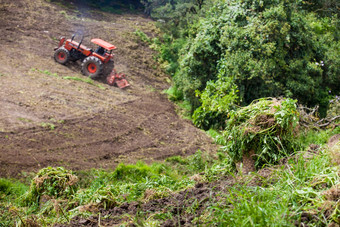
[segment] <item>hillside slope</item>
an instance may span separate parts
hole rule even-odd
[[[138,40],[134,33],[138,29],[150,35],[157,33],[152,21],[140,15],[115,15],[101,12],[71,3],[66,7],[60,4],[39,0],[32,1],[24,0],[13,1],[0,0],[0,46],[0,129],[0,177],[14,177],[23,172],[35,171],[46,166],[62,166],[74,170],[96,168],[113,168],[120,162],[133,163],[139,160],[149,161],[160,160],[173,155],[190,155],[198,150],[213,151],[215,147],[205,133],[195,128],[189,121],[181,119],[176,113],[175,106],[160,92],[169,86],[167,76],[157,69],[152,50]],[[56,63],[53,58],[53,48],[57,45],[59,36],[70,37],[74,31],[83,31],[86,35],[84,44],[90,46],[90,39],[97,37],[117,45],[115,64],[116,70],[126,72],[131,87],[125,90],[107,85],[104,79],[86,83],[80,69],[80,62],[70,63],[65,66]]]

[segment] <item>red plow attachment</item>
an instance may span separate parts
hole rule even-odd
[[[107,78],[107,83],[112,86],[115,85],[120,88],[122,89],[123,88],[130,86],[130,85],[126,79],[126,75],[123,73],[117,73],[115,69],[114,69]]]

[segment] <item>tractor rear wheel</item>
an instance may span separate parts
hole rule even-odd
[[[56,61],[61,64],[65,64],[69,61],[70,57],[70,54],[68,50],[63,47],[58,48],[55,52],[54,55],[55,62]]]
[[[103,64],[100,60],[99,58],[92,56],[88,56],[90,57],[85,58],[82,64],[82,70],[83,74],[91,78],[95,78],[101,74],[103,70]]]

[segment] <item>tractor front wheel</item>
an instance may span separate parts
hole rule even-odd
[[[98,76],[102,73],[103,69],[103,63],[97,57],[91,56],[86,58],[85,58],[82,64],[82,70],[83,74],[91,78],[94,78]]]
[[[54,54],[54,58],[57,62],[61,64],[65,64],[69,61],[70,57],[70,54],[68,50],[63,47],[61,47],[57,49]]]

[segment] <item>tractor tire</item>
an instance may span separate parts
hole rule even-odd
[[[70,54],[68,50],[63,47],[58,48],[55,52],[54,55],[54,57],[55,61],[61,64],[66,64],[70,59]]]
[[[97,77],[102,73],[103,69],[103,64],[98,57],[90,56],[86,58],[85,58],[83,62],[82,63],[82,72],[84,75],[89,77],[93,79]]]

